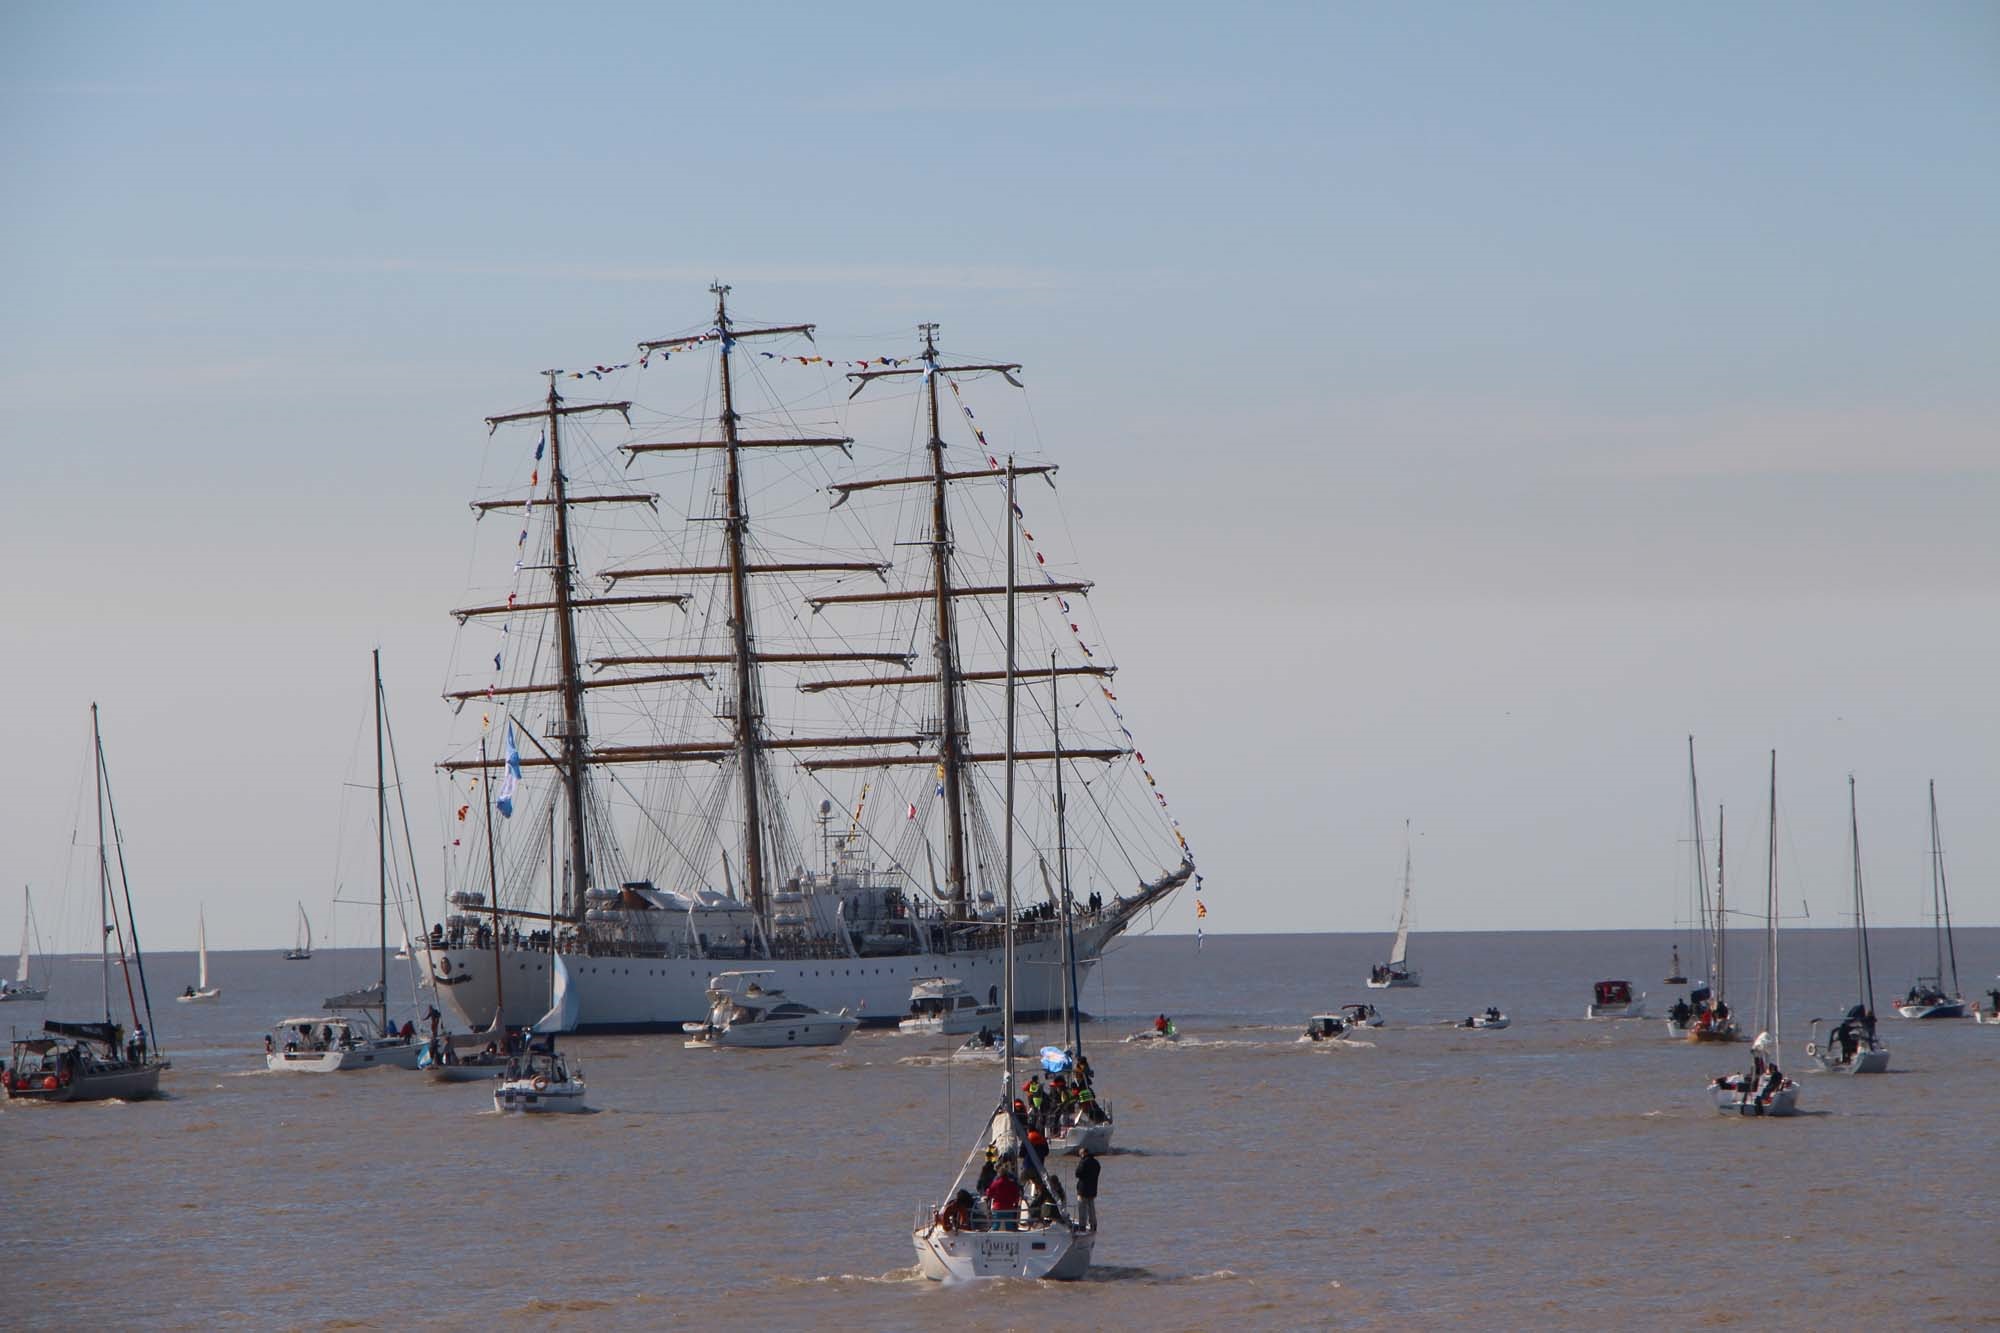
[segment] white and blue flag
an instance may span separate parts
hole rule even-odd
[[[511,722],[509,722],[505,736],[504,750],[505,772],[497,793],[496,806],[502,817],[511,817],[514,805],[514,796],[521,773],[520,757]]]

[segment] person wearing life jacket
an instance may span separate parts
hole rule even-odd
[[[1154,1030],[1156,1034],[1164,1036],[1169,1030],[1169,1020],[1163,1013],[1156,1017],[1154,1024]]]

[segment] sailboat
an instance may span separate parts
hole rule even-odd
[[[1064,1046],[1042,1052],[1043,1069],[1051,1076],[1044,1086],[1043,1128],[1050,1155],[1102,1153],[1111,1146],[1114,1116],[1110,1103],[1099,1097],[1092,1068],[1084,1055],[1073,927],[1074,908],[1067,843],[1060,696],[1055,692],[1057,659],[1051,654],[1050,696],[1051,738],[1053,756],[1058,900],[1062,937]],[[1044,859],[1041,871],[1047,884],[1048,866]]]
[[[1850,822],[1858,1000],[1832,1029],[1829,1040],[1823,1044],[1819,1038],[1820,1019],[1813,1019],[1806,1053],[1827,1070],[1855,1074],[1885,1072],[1889,1066],[1889,1050],[1877,1037],[1872,988],[1872,972],[1859,850],[1854,778],[1850,775]]]
[[[287,1038],[281,1046],[267,1034],[265,1051],[267,1066],[272,1072],[329,1073],[371,1068],[415,1069],[424,1050],[407,1023],[400,1034],[389,1023],[387,993],[388,958],[387,927],[389,825],[385,755],[384,697],[379,651],[372,654],[375,737],[377,858],[378,862],[378,980],[363,988],[326,998],[321,1004],[328,1014],[284,1019],[279,1026]]]
[[[0,1082],[11,1099],[56,1102],[146,1099],[158,1095],[161,1072],[167,1068],[156,1038],[148,1039],[152,1015],[139,938],[99,726],[97,704],[91,704],[92,741],[96,778],[97,849],[100,917],[100,965],[103,978],[103,1019],[86,1021],[44,1020],[42,1036],[14,1040],[12,1059]],[[117,936],[120,971],[132,1025],[129,1032],[112,1018],[111,939]],[[114,859],[118,892],[113,891]]]
[[[1932,911],[1936,959],[1933,974],[1919,977],[1897,1006],[1897,1012],[1906,1019],[1930,1019],[1961,1018],[1966,1014],[1966,1004],[1960,989],[1935,794],[1935,784],[1933,780],[1929,786],[1929,805],[1932,871]],[[1950,989],[1944,988],[1948,960]]]
[[[1696,910],[1705,956],[1706,981],[1672,1006],[1666,1021],[1670,1037],[1691,1042],[1734,1042],[1742,1039],[1741,1029],[1726,999],[1726,812],[1719,806],[1715,895],[1711,906],[1708,888],[1706,857],[1693,738],[1688,736],[1688,766],[1693,832],[1693,860]]]
[[[15,978],[11,980],[0,979],[0,1002],[13,1001],[40,1001],[46,999],[47,989],[34,987],[30,981],[30,948],[33,923],[31,889],[24,887],[24,920],[20,954]]]
[[[310,923],[302,902],[297,903],[299,920],[296,944],[283,955],[286,961],[304,961],[312,958],[311,941],[312,937]]]
[[[1780,1010],[1776,812],[1776,758],[1772,750],[1767,848],[1767,897],[1765,911],[1765,986],[1760,1001],[1760,1033],[1752,1044],[1753,1065],[1750,1074],[1732,1074],[1712,1080],[1708,1090],[1718,1112],[1748,1116],[1791,1116],[1797,1114],[1800,1086],[1781,1071],[1777,1063],[1780,1050]]]
[[[401,932],[401,944],[392,957],[396,961],[410,961],[412,957],[411,944],[408,932],[407,926],[403,926]]]
[[[531,1026],[526,1051],[520,1059],[509,1059],[506,1073],[492,1094],[496,1111],[506,1114],[582,1113],[590,1109],[585,1101],[588,1090],[580,1064],[556,1051],[555,1035],[575,1030],[576,1008],[570,973],[560,953],[553,958],[550,974],[549,1010]]]
[[[550,372],[539,403],[487,418],[495,439],[522,438],[512,484],[474,505],[506,526],[494,585],[457,611],[468,650],[445,697],[484,735],[515,734],[512,752],[481,758],[466,734],[442,765],[467,803],[472,781],[511,782],[536,816],[503,823],[498,895],[455,912],[415,946],[455,1027],[524,1026],[536,1017],[533,998],[495,979],[545,967],[551,952],[571,955],[581,1031],[678,1031],[709,1016],[708,981],[725,970],[768,970],[766,986],[826,1013],[849,1007],[869,1024],[895,1024],[920,978],[956,978],[975,996],[998,990],[1002,958],[992,774],[997,766],[996,553],[991,516],[972,507],[1004,477],[971,413],[992,380],[1019,385],[1017,364],[950,362],[927,325],[915,355],[874,358],[850,375],[856,391],[901,388],[917,414],[916,456],[892,475],[855,475],[838,413],[899,412],[901,406],[828,402],[814,421],[788,377],[826,365],[808,323],[750,324],[732,314],[729,287],[715,284],[713,315],[689,333],[640,343],[646,386],[704,393],[717,411],[695,427],[630,400],[570,401],[561,390],[583,372]],[[1115,701],[1109,655],[1083,640],[1088,582],[1047,572],[1040,560],[1019,594],[1030,623],[1063,651],[1054,675],[1076,738],[1063,752],[1071,771],[1093,766],[1092,802],[1070,813],[1070,842],[1131,879],[1073,925],[1078,972],[1087,974],[1107,945],[1192,880],[1195,864]],[[1020,1016],[1053,1017],[1060,1008],[1060,924],[1047,916],[1018,924]],[[807,854],[809,811],[839,787],[848,818],[825,832],[825,862]],[[556,911],[540,911],[527,870],[552,864],[562,887]],[[1027,834],[1046,846],[1048,811],[1034,809]],[[1016,472],[1053,482],[1054,465],[1036,463]],[[462,855],[451,872],[469,883],[480,872]],[[497,959],[485,945],[495,929],[506,934]],[[705,387],[676,377],[700,363]]]
[[[1015,534],[1020,526],[1014,502],[1016,469],[1010,457],[1006,469],[1008,510],[1003,521],[1007,530],[1003,811],[1003,933],[1002,1078],[998,1105],[939,1203],[918,1209],[911,1235],[922,1276],[937,1281],[992,1277],[1074,1280],[1087,1273],[1097,1233],[1074,1220],[1023,1120],[1014,1082],[1015,970],[1014,848],[1015,844],[1016,692]],[[965,1186],[991,1161],[992,1178],[978,1197]]]
[[[1402,899],[1397,930],[1389,959],[1384,963],[1373,966],[1366,984],[1369,988],[1416,987],[1420,985],[1420,975],[1409,968],[1407,962],[1411,899],[1413,880],[1409,824],[1406,819],[1406,852]]]
[[[191,1003],[213,1001],[221,995],[220,987],[211,987],[209,983],[208,958],[205,933],[205,909],[198,909],[198,980],[194,985],[188,986],[176,999],[182,1003]]]

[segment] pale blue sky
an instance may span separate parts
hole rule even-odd
[[[1766,750],[1776,746],[1803,890],[1829,915],[1844,889],[1845,773],[1859,775],[1877,920],[1914,921],[1924,861],[1923,779],[1937,776],[1962,918],[2000,922],[2000,728],[1995,722],[2000,313],[2000,11],[1990,5],[1012,6],[1003,12],[640,6],[47,6],[0,6],[0,371],[10,771],[0,830],[16,882],[59,880],[90,698],[103,705],[151,938],[185,944],[201,899],[218,946],[283,943],[296,897],[325,896],[336,798],[378,641],[411,766],[440,752],[450,608],[463,593],[484,415],[533,398],[542,366],[622,360],[636,339],[697,322],[720,275],[749,314],[818,321],[828,338],[879,354],[936,318],[958,350],[1017,358],[1119,661],[1119,693],[1203,860],[1212,929],[1388,928],[1405,815],[1419,827],[1420,919],[1433,927],[1672,924],[1686,733],[1701,738],[1705,785],[1750,838]]]

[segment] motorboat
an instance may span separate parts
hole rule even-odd
[[[211,987],[209,983],[208,962],[205,934],[205,909],[198,912],[198,977],[197,982],[184,988],[183,992],[175,998],[181,1003],[211,1002],[219,998],[222,990],[218,987]]]
[[[1801,1088],[1779,1068],[1780,964],[1778,909],[1776,807],[1776,755],[1771,751],[1767,841],[1767,887],[1765,913],[1764,989],[1759,1001],[1759,1017],[1766,1024],[1752,1044],[1752,1070],[1747,1074],[1730,1074],[1710,1080],[1708,1091],[1717,1112],[1742,1116],[1788,1117],[1797,1114]]]
[[[0,1002],[18,1001],[23,1002],[41,1001],[47,999],[47,990],[30,984],[30,948],[33,923],[31,894],[24,888],[24,920],[21,947],[16,975],[13,979],[0,979]]]
[[[1458,1023],[1457,1027],[1467,1029],[1502,1029],[1510,1026],[1511,1018],[1496,1007],[1489,1006],[1483,1013],[1472,1015]]]
[[[1345,1013],[1321,1013],[1310,1017],[1300,1040],[1317,1042],[1345,1039],[1351,1031],[1351,1025]]]
[[[952,1060],[959,1062],[1001,1063],[1005,1050],[1001,1035],[997,1030],[981,1029],[954,1050]],[[1019,1056],[1027,1055],[1029,1048],[1029,1038],[1024,1034],[1017,1034],[1014,1039],[1014,1055]]]
[[[386,1032],[365,1012],[358,1011],[351,1017],[334,1014],[288,1018],[278,1024],[283,1040],[266,1036],[266,1067],[273,1072],[325,1074],[376,1068],[416,1069],[425,1047],[410,1036]]]
[[[898,1030],[905,1033],[956,1035],[967,1035],[999,1024],[999,1008],[998,1004],[983,1004],[957,978],[927,977],[914,982],[911,990],[909,1015],[899,1022]]]
[[[1601,1019],[1643,1018],[1645,1014],[1645,993],[1639,993],[1635,998],[1630,981],[1622,980],[1602,980],[1594,984],[1593,1000],[1586,1008],[1586,1019]]]
[[[1856,975],[1858,998],[1823,1042],[1820,1037],[1821,1019],[1813,1019],[1805,1053],[1827,1071],[1855,1074],[1886,1072],[1890,1061],[1888,1048],[1878,1037],[1873,1001],[1872,968],[1858,838],[1858,819],[1855,802],[1855,779],[1850,775],[1850,815]]]
[[[1180,1038],[1177,1023],[1163,1015],[1159,1015],[1151,1027],[1128,1035],[1123,1040],[1128,1043],[1137,1043],[1157,1041],[1164,1042],[1177,1042]]]
[[[708,993],[711,1009],[705,1022],[684,1024],[689,1047],[725,1047],[758,1048],[828,1046],[841,1045],[859,1024],[859,1019],[844,1011],[829,1014],[798,1001],[788,999],[782,990],[766,989],[759,979],[772,974],[768,969],[723,972],[712,977]]]
[[[1986,1004],[1975,1004],[1973,1008],[1973,1017],[1979,1024],[2000,1024],[2000,987],[1986,992]]]
[[[1370,1027],[1375,1029],[1384,1025],[1384,1019],[1371,1003],[1348,1003],[1339,1007],[1350,1028]]]
[[[531,1049],[523,1061],[510,1062],[510,1070],[493,1091],[494,1109],[504,1114],[580,1113],[589,1109],[585,1101],[587,1089],[581,1068],[555,1051],[552,1039],[547,1039],[545,1049]]]

